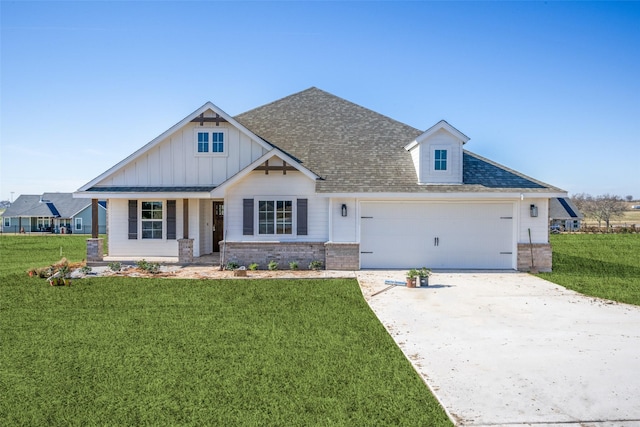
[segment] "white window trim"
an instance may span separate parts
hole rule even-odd
[[[11,227],[11,217],[3,217],[3,226],[6,227]]]
[[[430,162],[429,166],[430,174],[435,175],[446,175],[448,176],[453,174],[452,169],[452,159],[453,147],[449,145],[432,145],[430,148]],[[447,152],[446,166],[446,170],[435,170],[435,152],[438,150],[443,150]]]
[[[166,210],[167,200],[161,199],[151,199],[147,200],[141,200],[138,204],[138,232],[139,240],[150,241],[155,241],[166,240],[167,227],[166,222],[167,221],[166,214],[167,216]],[[162,203],[162,220],[144,219],[142,217],[142,207],[143,203],[152,203],[154,202],[158,202]],[[143,229],[142,225],[143,221],[149,221],[162,222],[162,234],[161,238],[147,238],[143,237]]]
[[[199,127],[194,128],[193,140],[194,152],[196,157],[228,157],[228,133],[226,129],[223,128]],[[209,133],[208,152],[198,152],[198,134],[204,132]],[[213,152],[213,133],[223,133],[223,152]]]
[[[83,222],[81,217],[76,217],[74,220],[74,230],[77,231],[82,231],[83,229]]]
[[[297,198],[290,196],[258,196],[254,198],[254,236],[265,238],[288,238],[297,236]],[[292,216],[292,232],[289,234],[279,234],[275,233],[269,234],[261,234],[259,228],[260,224],[259,217],[260,211],[259,206],[261,201],[273,201],[275,205],[279,201],[290,201],[292,206],[291,212]],[[276,230],[276,219],[274,216],[274,230]]]

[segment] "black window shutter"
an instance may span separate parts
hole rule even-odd
[[[167,239],[176,240],[176,200],[167,200]]]
[[[137,200],[128,200],[128,239],[137,239]]]
[[[243,235],[254,235],[254,223],[253,219],[254,203],[254,199],[243,199]]]
[[[297,235],[308,235],[308,199],[297,199]]]

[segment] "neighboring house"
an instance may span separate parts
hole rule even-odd
[[[574,231],[579,230],[581,226],[581,221],[585,217],[573,203],[570,198],[564,198],[551,198],[549,204],[549,221],[551,230],[564,231]]]
[[[551,250],[548,240],[548,199],[567,196],[566,192],[462,149],[469,138],[444,120],[422,131],[313,87],[234,117],[209,102],[74,193],[78,197],[108,200],[109,257],[172,257],[184,262],[206,254],[221,252],[222,262],[258,263],[263,269],[271,259],[283,265],[295,260],[305,267],[312,260],[321,260],[327,269],[402,268],[529,269],[533,262],[542,271],[551,269]]]
[[[45,193],[41,195],[21,195],[4,212],[2,218],[2,232],[19,233],[43,232],[87,234],[91,233],[91,200],[74,198],[72,193]],[[106,202],[99,202],[99,233],[106,233]]]

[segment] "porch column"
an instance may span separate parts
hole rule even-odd
[[[87,240],[87,263],[98,262],[102,262],[104,257],[104,252],[103,247],[104,243],[102,238],[91,238]]]
[[[92,239],[97,239],[99,236],[99,218],[98,199],[92,199],[92,230],[91,235],[92,233]]]
[[[178,262],[181,264],[189,264],[193,262],[193,246],[194,240],[189,238],[189,199],[183,199],[183,238],[178,240]]]
[[[188,239],[189,237],[189,200],[187,199],[183,199],[183,239]]]

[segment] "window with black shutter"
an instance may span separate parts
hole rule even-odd
[[[308,235],[308,199],[297,199],[297,235]]]
[[[138,230],[137,221],[137,215],[138,211],[137,206],[137,200],[128,200],[128,239],[137,239],[137,228]]]
[[[254,199],[243,199],[243,235],[254,235],[254,223],[253,219],[254,203]]]
[[[176,200],[167,200],[167,239],[174,240],[176,239]]]

